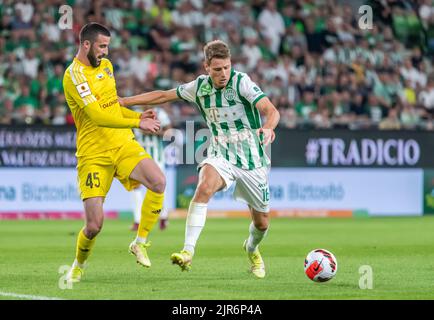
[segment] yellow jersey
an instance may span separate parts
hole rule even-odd
[[[89,111],[98,109],[100,114],[112,119],[117,118],[126,118],[118,101],[115,79],[111,62],[107,59],[103,59],[98,67],[87,66],[75,58],[64,73],[63,84],[65,96],[68,105],[71,110],[77,130],[77,157],[84,156],[91,156],[123,145],[134,138],[134,134],[130,128],[138,127],[140,114],[138,112],[134,121],[130,121],[130,125],[124,125],[121,127],[113,127],[99,126],[89,117],[88,112],[85,112],[84,108],[92,108]]]

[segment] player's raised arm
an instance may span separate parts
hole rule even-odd
[[[153,105],[162,104],[167,102],[171,102],[180,99],[177,94],[177,89],[168,90],[164,91],[160,90],[149,92],[134,96],[121,98],[120,96],[118,99],[122,106],[126,107],[136,105]]]

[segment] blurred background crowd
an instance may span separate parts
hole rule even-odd
[[[233,68],[248,73],[281,111],[280,126],[290,128],[409,129],[434,130],[434,0],[388,0],[366,1],[312,0],[277,1],[273,0],[210,1],[194,0],[17,0],[0,0],[0,124],[29,124],[38,123],[55,125],[74,124],[64,99],[62,81],[64,71],[77,52],[79,29],[88,22],[98,22],[108,26],[112,34],[109,57],[114,66],[119,96],[127,96],[157,89],[171,89],[182,83],[191,81],[204,71],[202,66],[204,42],[219,38],[231,46]],[[194,106],[181,102],[164,106],[175,125],[191,119],[201,120],[201,116]],[[61,14],[58,7],[69,4],[73,10],[72,30],[61,30],[58,25]],[[362,29],[359,24],[362,14],[357,10],[364,4],[371,6],[373,14],[372,28]]]

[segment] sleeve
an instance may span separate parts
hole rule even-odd
[[[255,107],[257,102],[261,99],[266,96],[258,86],[252,81],[248,75],[244,74],[244,76],[240,79],[239,88],[239,92],[243,98],[244,97],[253,107]]]
[[[165,110],[161,108],[159,108],[157,114],[158,120],[160,121],[161,127],[162,128],[166,127],[172,124],[169,117]]]
[[[74,69],[74,66],[67,69],[64,79],[64,86],[65,90],[68,90],[68,95],[77,103],[80,108],[84,108],[84,107],[98,102],[92,91],[89,83],[86,78],[84,74]]]
[[[105,113],[100,110],[100,106],[97,99],[92,93],[86,78],[83,74],[72,72],[72,68],[66,71],[70,73],[64,77],[64,87],[67,92],[67,99],[71,99],[82,109],[83,109],[88,116],[97,126],[115,128],[135,128],[139,127],[140,119],[132,119],[116,117]]]
[[[133,110],[131,110],[125,107],[121,107],[121,111],[124,118],[136,119],[140,119],[141,113]]]
[[[178,97],[188,102],[196,102],[196,86],[197,80],[195,80],[188,83],[184,84],[183,84],[177,87],[176,92]]]
[[[116,128],[138,128],[140,123],[140,119],[136,119],[116,117],[101,111],[99,106],[92,106],[87,107],[83,109],[90,119],[97,125],[101,127]]]

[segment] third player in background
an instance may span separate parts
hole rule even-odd
[[[159,133],[154,135],[144,134],[144,132],[139,129],[133,129],[136,139],[148,152],[160,168],[165,175],[165,162],[163,138],[165,132],[172,127],[170,118],[163,107],[152,108],[156,113],[156,117],[161,123],[161,129]],[[134,221],[131,227],[131,231],[137,231],[141,216],[141,208],[146,191],[146,187],[140,186],[138,188],[132,191],[133,205],[133,213]],[[168,222],[169,210],[168,212],[167,200],[165,200],[161,211],[159,224],[160,230],[166,229]],[[143,107],[136,107],[138,112],[143,111]]]

